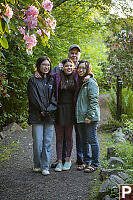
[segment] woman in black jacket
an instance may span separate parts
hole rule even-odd
[[[45,57],[40,57],[37,61],[36,66],[38,71],[42,77],[41,79],[38,79],[33,76],[29,79],[28,86],[28,90],[29,110],[29,114],[28,123],[33,125],[32,126],[33,148],[33,156],[34,166],[33,171],[37,172],[41,171],[43,175],[47,175],[50,174],[49,171],[49,167],[52,148],[52,141],[54,129],[54,114],[57,108],[57,104],[56,100],[55,95],[54,79],[50,76],[51,69],[51,65],[50,60],[49,58],[44,56]]]

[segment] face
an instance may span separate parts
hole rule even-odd
[[[77,71],[78,75],[82,77],[83,76],[86,74],[86,70],[85,63],[82,63],[78,66]]]
[[[50,70],[50,62],[48,60],[45,60],[41,63],[40,67],[40,71],[45,74],[48,74]]]
[[[80,58],[80,54],[81,54],[78,49],[79,48],[74,48],[71,50],[70,51],[68,54],[69,59],[70,59],[74,62],[75,66]]]
[[[63,70],[66,75],[70,75],[73,71],[73,64],[70,62],[66,62],[63,67]]]

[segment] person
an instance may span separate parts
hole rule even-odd
[[[78,63],[78,62],[80,59],[81,54],[81,50],[79,46],[75,44],[74,44],[70,46],[68,53],[68,59],[72,60],[74,64],[74,70],[76,70]],[[78,165],[82,165],[83,163],[83,158],[82,147],[80,139],[80,137],[77,125],[75,122],[74,129],[75,127],[76,139],[76,150],[77,156],[76,154],[77,159],[76,162]],[[62,63],[60,63],[60,64],[52,69],[51,74],[54,74],[61,71],[63,67]],[[65,162],[66,152],[66,143],[65,138],[64,136],[63,146],[62,159],[63,163]],[[82,80],[84,81],[88,80],[90,76],[94,76],[93,75],[91,72],[91,70],[89,70],[88,74],[90,75],[84,78],[86,79]],[[57,159],[56,161],[51,164],[51,167],[54,168],[55,168],[58,163]],[[37,69],[36,67],[35,72],[36,79],[37,78],[41,78],[40,74],[38,74]],[[89,147],[88,148],[89,150]]]
[[[68,53],[68,58],[72,60],[74,64],[74,70],[76,70],[78,63],[80,59],[81,54],[81,50],[79,46],[75,44],[74,44],[70,46]],[[79,132],[77,124],[75,122],[74,129],[75,127],[76,139],[76,148],[77,158],[76,162],[78,165],[82,165],[83,163],[83,157],[82,146],[81,144]],[[63,162],[65,160],[66,152],[66,144],[65,139],[64,137],[63,148],[62,158]],[[59,72],[61,69],[62,71],[62,63],[59,64],[59,65],[52,70],[52,74]],[[57,159],[55,162],[50,165],[52,166],[50,167],[55,168],[58,162]],[[91,72],[91,67],[88,73],[89,74],[91,75],[89,76],[93,76],[93,74]],[[83,81],[89,80],[88,75],[87,75]],[[88,148],[89,150],[89,145]]]
[[[52,139],[54,130],[55,112],[57,108],[57,104],[56,100],[55,93],[54,79],[50,76],[51,68],[51,63],[49,58],[45,56],[38,58],[36,65],[37,69],[40,74],[42,78],[38,79],[34,76],[33,76],[29,79],[27,89],[29,104],[29,114],[28,123],[32,125],[33,148],[33,160],[34,164],[33,171],[36,172],[42,172],[43,175],[48,175],[50,174],[49,170],[50,160],[52,148]]]
[[[75,122],[75,106],[77,98],[78,92],[78,78],[77,74],[73,69],[74,64],[72,60],[68,59],[64,59],[62,62],[63,66],[63,69],[57,73],[52,76],[55,78],[56,88],[57,109],[56,116],[55,130],[56,134],[56,146],[57,158],[58,162],[56,167],[55,170],[56,172],[60,172],[63,170],[69,170],[71,167],[71,155],[73,144],[72,132],[73,130],[73,125]],[[66,145],[66,157],[64,165],[63,165],[62,161],[62,157],[63,141],[65,135]]]
[[[99,145],[97,137],[97,130],[98,122],[100,119],[100,109],[98,101],[99,91],[99,89],[95,79],[91,77],[88,81],[84,82],[82,81],[84,77],[88,74],[88,71],[90,63],[88,61],[80,60],[77,67],[77,71],[79,78],[79,87],[80,89],[76,105],[76,118],[78,126],[78,128],[82,144],[83,154],[83,158],[84,164],[81,165],[76,168],[79,170],[84,170],[84,172],[92,172],[96,170],[99,165]],[[91,158],[90,152],[88,155],[88,144],[90,144],[91,148],[92,156]]]

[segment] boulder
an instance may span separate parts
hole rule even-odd
[[[115,156],[115,147],[108,147],[107,150],[107,159],[109,159],[111,157]]]
[[[102,169],[100,172],[100,177],[102,181],[105,180],[111,176],[112,174],[120,176],[119,175],[119,173],[125,170],[121,169]]]
[[[115,168],[119,167],[123,167],[124,165],[124,163],[122,159],[118,157],[110,157],[110,158],[107,163],[108,166],[113,166]]]
[[[4,127],[2,133],[4,137],[8,137],[7,136],[12,134],[13,132],[22,131],[23,129],[16,123],[14,122],[8,125],[9,126]]]
[[[111,190],[117,187],[118,187],[119,184],[124,184],[124,180],[119,177],[116,175],[111,175],[107,180],[103,181],[103,183],[101,185],[98,196],[98,199],[102,199],[105,195],[110,194]]]

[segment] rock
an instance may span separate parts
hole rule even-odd
[[[113,147],[108,147],[107,150],[107,159],[109,159],[111,157],[115,156],[115,148]]]
[[[121,169],[102,169],[100,173],[100,177],[102,181],[105,180],[111,176],[112,174],[120,176],[119,175],[119,173],[125,170]]]
[[[111,197],[108,195],[106,195],[104,199],[107,200],[111,200]]]
[[[122,159],[118,157],[110,157],[110,159],[108,161],[107,165],[109,166],[116,167],[114,168],[119,167],[123,167],[124,165],[124,163]]]
[[[126,180],[130,177],[129,174],[125,173],[121,171],[122,172],[119,171],[117,175],[125,181]]]
[[[0,132],[0,139],[4,139],[5,137],[3,133],[4,132]]]
[[[5,137],[13,133],[13,132],[22,131],[23,129],[16,123],[14,122],[8,125],[9,126],[4,127],[2,133],[4,136]]]
[[[118,128],[112,135],[113,139],[115,139],[114,143],[116,144],[120,142],[125,142],[126,140],[125,139],[125,135],[122,131],[122,128]]]
[[[114,188],[118,187],[119,184],[124,184],[124,180],[119,177],[115,175],[111,175],[107,180],[103,181],[103,183],[101,185],[98,196],[98,199],[102,199],[105,195],[110,194],[110,191]]]

